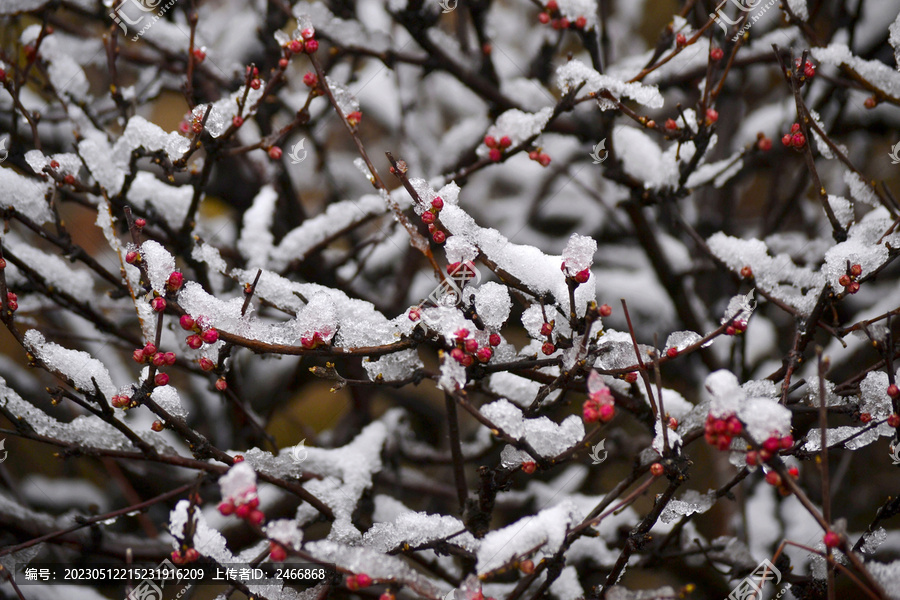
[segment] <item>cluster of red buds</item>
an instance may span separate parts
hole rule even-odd
[[[287,43],[284,47],[286,55],[303,53],[312,54],[316,52],[318,48],[318,42],[315,38],[315,31],[311,28],[304,28],[300,33],[300,39],[294,39]]]
[[[351,575],[347,577],[346,582],[347,588],[352,591],[369,587],[373,581],[371,577],[363,572],[355,575]]]
[[[729,449],[733,437],[740,435],[743,430],[743,424],[735,415],[731,415],[725,418],[718,418],[709,413],[705,425],[705,438],[707,443],[723,451]]]
[[[587,26],[587,21],[586,17],[582,16],[577,17],[574,22],[563,16],[559,11],[557,0],[549,0],[545,6],[545,10],[539,14],[539,21],[543,24],[550,24],[553,28],[558,30],[567,29],[574,26],[575,28],[583,30]]]
[[[172,352],[159,352],[155,344],[149,342],[142,348],[135,349],[132,356],[133,360],[139,364],[148,363],[156,367],[169,366],[174,365],[176,361],[176,355]],[[158,386],[163,386],[168,384],[169,378],[167,374],[163,373],[157,373],[154,379],[154,383]]]
[[[605,423],[610,422],[615,415],[615,404],[610,389],[605,385],[600,377],[593,369],[588,377],[588,399],[583,403],[582,414],[584,421],[589,423],[599,421]]]
[[[200,558],[199,552],[193,548],[188,548],[183,551],[173,551],[169,556],[173,564],[184,564],[194,562]]]
[[[302,346],[307,349],[314,349],[321,345],[326,345],[325,341],[320,333],[321,332],[314,332],[311,334],[307,332],[304,336],[301,336],[300,341]]]
[[[858,280],[859,277],[862,273],[862,267],[858,264],[854,264],[849,268],[848,272],[839,277],[839,284],[843,286],[845,293],[854,294],[859,291],[860,287]]]
[[[542,153],[540,149],[536,149],[531,151],[528,155],[529,159],[533,160],[542,165],[540,166],[546,167],[550,164],[551,158],[546,153]]]
[[[450,355],[452,358],[465,367],[472,365],[475,360],[481,363],[488,363],[493,355],[493,351],[490,345],[497,345],[501,342],[498,334],[492,334],[489,339],[489,345],[480,347],[474,337],[470,337],[470,331],[465,328],[461,328],[455,332],[456,340],[456,346],[451,350]]]
[[[261,525],[265,520],[265,516],[263,512],[258,510],[259,502],[256,487],[252,486],[237,502],[231,499],[226,500],[219,504],[218,509],[221,514],[225,516],[229,516],[233,514],[239,518],[245,520],[254,525]],[[237,461],[237,457],[234,458],[237,463],[243,461]]]
[[[816,74],[816,69],[814,65],[808,60],[806,60],[801,69],[801,61],[799,58],[795,60],[795,66],[798,72],[798,73],[802,73],[801,79],[812,79]]]
[[[755,466],[761,463],[766,463],[782,449],[790,449],[795,442],[790,434],[782,437],[775,436],[771,436],[764,441],[760,450],[758,451],[751,450],[746,453],[745,460],[748,466]]]
[[[791,132],[786,134],[782,138],[783,146],[792,147],[798,150],[802,149],[806,144],[806,138],[802,131],[799,123],[794,123],[791,128]]]
[[[312,72],[308,72],[304,74],[302,81],[308,87],[312,89],[315,95],[318,91],[318,87],[319,83],[318,76]]]
[[[131,403],[131,397],[123,394],[117,394],[112,396],[111,401],[112,406],[118,408],[122,408],[124,409],[129,407]]]
[[[747,322],[744,320],[734,320],[731,325],[727,326],[725,333],[730,336],[738,335],[743,334],[746,330],[747,326]]]
[[[18,301],[17,295],[13,292],[7,292],[7,305],[9,310],[13,312],[17,310],[18,306],[17,299]]]
[[[504,136],[497,140],[494,136],[487,135],[484,139],[484,143],[489,149],[489,157],[491,161],[497,162],[501,160],[503,152],[513,144],[511,140],[508,136]]]
[[[428,227],[429,232],[436,243],[441,244],[446,240],[446,235],[443,231],[439,229],[435,222],[440,212],[444,206],[444,201],[439,195],[433,199],[429,208],[421,214],[421,219]]]
[[[218,341],[218,332],[214,327],[204,326],[205,319],[201,317],[196,320],[188,314],[182,315],[179,322],[181,327],[186,331],[193,331],[194,333],[188,336],[185,340],[188,346],[193,349],[199,349],[204,343],[213,344]]]
[[[786,496],[790,495],[790,491],[780,475],[775,470],[771,470],[764,476],[767,483],[777,488],[779,492],[782,496]],[[798,467],[793,465],[788,468],[788,473],[791,478],[795,480],[799,479],[799,471]]]
[[[566,278],[569,279],[571,278],[575,283],[581,284],[587,282],[591,276],[591,272],[589,267],[582,270],[572,275],[569,274],[567,266],[565,260],[561,264],[561,270],[566,274]],[[601,306],[601,315],[603,310]],[[611,308],[610,311],[611,314]]]
[[[540,334],[546,338],[542,346],[542,353],[549,356],[555,352],[556,348],[552,341],[552,332],[555,324],[555,320],[551,320],[550,322],[544,322],[541,327]]]

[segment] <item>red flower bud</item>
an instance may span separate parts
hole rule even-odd
[[[154,311],[159,312],[163,312],[166,308],[166,304],[167,306],[166,300],[162,297],[156,297],[151,300],[151,306]]]
[[[495,347],[501,344],[501,336],[497,333],[491,333],[489,337],[489,343],[490,345]]]
[[[203,342],[200,336],[196,335],[191,335],[186,338],[186,342],[189,347],[193,349],[197,349],[201,347]]]
[[[532,461],[524,461],[521,466],[522,471],[527,474],[531,474],[535,472],[536,468],[536,463]]]
[[[318,84],[318,79],[316,74],[312,72],[307,72],[303,77],[303,83],[307,86],[311,88],[315,88]]]
[[[154,379],[154,383],[158,386],[166,386],[169,382],[169,376],[165,373],[158,373]]]
[[[215,385],[216,389],[220,391],[225,391],[227,388],[227,383],[225,379],[224,378],[220,378],[216,381]]]
[[[167,290],[173,292],[179,290],[183,284],[184,278],[183,274],[178,271],[173,271],[169,276],[166,283]]]
[[[304,48],[304,51],[308,54],[312,54],[316,52],[318,48],[318,41],[314,39],[311,39],[306,41]]]
[[[195,321],[189,314],[185,314],[180,317],[179,323],[182,328],[183,329],[188,331],[193,329],[194,325],[195,325]]]
[[[662,464],[657,462],[652,464],[650,468],[650,473],[655,477],[659,477],[664,474],[665,470]]]
[[[215,328],[211,328],[202,332],[200,336],[203,342],[210,344],[217,343],[219,336],[217,331]]]
[[[203,357],[199,360],[199,364],[202,370],[207,371],[211,371],[215,369],[215,364],[212,360],[207,357]]]

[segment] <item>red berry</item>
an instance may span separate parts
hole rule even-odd
[[[900,394],[900,388],[895,384],[890,384],[887,389],[887,394],[892,398],[897,398]]]
[[[426,211],[421,215],[421,219],[424,223],[429,224],[433,223],[435,221],[436,217],[434,213],[430,211]]]
[[[780,439],[781,448],[786,450],[791,448],[794,443],[793,437],[790,434],[785,436]]]
[[[154,377],[154,382],[156,386],[166,386],[169,382],[169,376],[165,373],[159,373]]]
[[[167,280],[166,285],[167,290],[173,292],[179,290],[183,284],[184,278],[183,274],[178,271],[173,271],[169,276]]]
[[[234,513],[235,507],[233,503],[229,501],[224,501],[218,505],[218,509],[221,514],[225,516],[229,516]]]
[[[433,199],[431,203],[432,207],[436,210],[439,211],[443,208],[444,204],[442,198],[438,196]]]
[[[678,354],[678,349],[675,347],[670,347],[666,352],[667,355],[669,359],[675,358]]]
[[[580,16],[575,20],[575,24],[576,28],[580,29],[584,29],[587,24],[587,20],[584,16]]]
[[[458,362],[462,364],[465,354],[460,348],[453,348],[450,353],[451,357]]]
[[[731,444],[732,438],[727,435],[723,435],[718,438],[716,442],[716,446],[718,450],[723,451],[728,450]]]
[[[546,9],[551,12],[556,12],[558,9],[558,5],[556,0],[549,0],[546,5]]]
[[[810,79],[814,77],[816,72],[815,68],[812,64],[807,61],[806,65],[804,67],[804,74],[807,79]]]
[[[463,340],[468,337],[470,333],[468,329],[464,328],[459,328],[454,334],[458,340]]]
[[[59,168],[59,164],[58,161],[54,160],[51,160],[49,164],[49,166],[53,169],[57,169]]]
[[[441,244],[445,242],[446,238],[446,234],[442,231],[438,230],[433,232],[432,237],[435,243]]]
[[[227,383],[225,379],[224,378],[220,378],[216,381],[215,386],[218,391],[225,391],[227,388]]]
[[[736,436],[741,434],[743,427],[742,423],[735,418],[733,418],[728,420],[728,433],[733,436]]]
[[[472,356],[468,354],[464,354],[461,360],[460,359],[460,364],[465,367],[469,367],[473,364],[474,360]]]
[[[125,262],[129,264],[133,264],[139,260],[139,254],[135,251],[130,251],[126,253]]]
[[[527,559],[519,563],[519,567],[522,572],[529,575],[534,573],[535,567],[533,560]]]
[[[181,327],[185,330],[192,330],[195,324],[194,320],[189,314],[185,314],[180,317],[179,323]]]
[[[609,305],[605,304],[604,304],[600,306],[599,311],[601,316],[604,317],[609,317],[612,313],[612,309]]]
[[[535,472],[536,468],[536,463],[532,461],[523,462],[521,467],[523,472],[527,474],[531,474]]]
[[[276,146],[269,147],[268,153],[269,157],[273,160],[279,160],[282,156],[282,151],[280,147]]]
[[[136,218],[134,221],[134,225],[140,229],[141,229],[146,226],[146,220],[142,218]]]
[[[718,61],[722,59],[724,55],[724,51],[720,48],[716,47],[711,50],[710,54],[710,58],[714,61]]]
[[[848,287],[851,282],[850,276],[846,274],[842,274],[839,278],[839,283],[841,286]]]
[[[173,551],[170,555],[171,561],[175,564],[182,564],[185,562],[180,552],[178,551]]]
[[[734,327],[730,325],[725,330],[726,335],[731,336],[735,335],[736,331]]]
[[[542,167],[546,167],[550,164],[551,160],[551,159],[548,154],[542,153],[538,155],[538,161],[541,165]]]
[[[485,136],[484,141],[483,139],[485,145],[489,148],[497,148],[498,144],[497,140],[492,136],[487,135],[489,136]]]
[[[319,44],[317,40],[314,39],[310,39],[306,41],[304,48],[305,53],[312,54],[316,52]]]
[[[270,546],[270,559],[274,562],[280,562],[284,561],[287,557],[287,553],[284,548],[280,545],[276,543],[272,542]]]
[[[154,311],[159,312],[163,312],[166,308],[167,304],[166,300],[162,297],[156,297],[151,300],[151,306]]]
[[[202,63],[206,57],[206,53],[201,49],[195,48],[192,53],[196,63]]]
[[[186,342],[189,347],[193,349],[197,349],[201,347],[203,342],[200,336],[196,335],[191,335],[186,338]]]
[[[158,420],[157,420],[152,423],[151,428],[152,430],[156,432],[160,432],[162,431],[164,427],[162,422]]]
[[[776,471],[772,470],[767,473],[765,477],[766,482],[774,486],[780,486],[782,482],[780,475]]]
[[[303,77],[303,83],[307,86],[311,88],[315,88],[318,84],[318,79],[316,74],[312,72],[306,72]]]
[[[599,420],[600,416],[599,411],[595,403],[589,400],[583,404],[583,410],[582,415],[585,422],[595,422]]]
[[[495,162],[499,162],[502,157],[501,151],[497,148],[491,148],[489,152],[489,157],[491,161]]]
[[[546,322],[542,324],[541,329],[540,331],[541,335],[548,336],[552,333],[553,329],[553,323]]]
[[[823,538],[823,542],[827,548],[833,548],[838,547],[841,543],[841,538],[836,532],[828,531]]]
[[[491,359],[493,352],[489,347],[485,346],[477,350],[476,357],[480,362],[485,363]]]
[[[758,463],[758,454],[754,451],[748,451],[745,457],[745,461],[748,466],[756,466]]]
[[[132,357],[135,362],[141,363],[145,362],[146,358],[148,358],[144,354],[142,349],[134,349]]]
[[[662,464],[657,462],[652,464],[650,468],[650,471],[653,476],[656,477],[662,476],[664,474],[665,470]]]
[[[251,510],[251,511],[247,518],[247,521],[254,525],[261,525],[265,520],[265,516],[263,512],[258,510]]]
[[[791,134],[796,133],[800,131],[801,127],[799,123],[793,123],[791,129]]]
[[[664,125],[667,130],[677,130],[678,126],[675,120],[670,118],[666,120]]]
[[[872,415],[869,413],[865,412],[860,414],[860,421],[863,423],[869,423],[872,419]]]
[[[278,63],[279,68],[283,70],[287,68],[289,64],[289,62],[287,58],[281,58]]]
[[[793,135],[791,140],[791,144],[796,148],[802,148],[806,143],[806,139],[803,134],[798,132]]]
[[[255,90],[259,89],[261,86],[261,81],[255,78],[250,81],[250,87]]]
[[[792,478],[797,479],[798,479],[799,475],[799,470],[797,466],[790,466],[788,469],[788,473]]]
[[[236,507],[234,514],[239,518],[246,519],[250,515],[251,509],[249,505],[245,504],[241,504]]]
[[[753,273],[751,267],[749,266],[745,266],[741,269],[740,273],[743,278],[749,278],[753,277]]]
[[[678,47],[684,47],[687,43],[687,41],[685,35],[681,33],[680,33],[676,35],[676,43]]]
[[[215,328],[211,328],[199,334],[203,342],[210,344],[217,343],[219,336],[217,331]]]
[[[173,352],[166,352],[164,355],[165,359],[165,363],[170,366],[175,364],[177,358],[175,353]]]
[[[242,462],[245,460],[243,456],[243,455],[238,454],[233,457],[233,462],[237,463],[238,462]]]
[[[297,54],[303,51],[304,46],[302,41],[294,39],[288,45],[289,50],[293,53]]]
[[[215,364],[212,360],[207,357],[202,357],[199,361],[199,365],[203,371],[211,371],[215,369]]]
[[[241,116],[237,115],[235,115],[232,120],[234,128],[238,128],[242,126],[244,122],[244,120]]]
[[[864,105],[866,109],[873,109],[877,106],[878,102],[878,99],[874,96],[870,97],[869,97],[864,101]]]
[[[545,24],[549,23],[550,19],[550,15],[549,14],[545,12],[541,12],[538,16],[540,23]]]
[[[511,146],[512,143],[510,138],[507,136],[503,136],[499,141],[499,146],[501,149],[505,149]]]
[[[542,353],[549,356],[555,352],[555,345],[550,342],[544,342],[542,346]]]
[[[895,428],[900,427],[900,417],[897,413],[893,413],[888,417],[887,422],[890,427]]]
[[[489,343],[490,345],[495,347],[501,344],[501,336],[497,333],[491,333],[489,337]]]

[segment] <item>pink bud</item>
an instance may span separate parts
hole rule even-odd
[[[216,381],[215,385],[216,389],[220,391],[225,391],[227,388],[227,383],[225,379],[224,378],[220,378]]]
[[[615,406],[611,404],[607,404],[600,407],[599,412],[599,419],[604,423],[609,421],[613,418],[615,413]]]
[[[199,335],[191,335],[186,338],[186,342],[189,347],[193,349],[197,349],[201,347],[203,342]]]
[[[155,376],[154,381],[157,386],[164,386],[168,384],[169,380],[169,376],[165,373],[159,373]]]
[[[436,218],[436,216],[430,211],[426,211],[421,215],[421,219],[424,223],[429,224],[434,222]]]
[[[165,363],[170,366],[175,364],[176,360],[176,354],[173,352],[166,352],[164,356],[165,358]]]
[[[501,336],[497,333],[492,333],[489,337],[489,343],[490,345],[495,347],[500,345],[501,341]]]
[[[265,516],[263,512],[258,510],[252,510],[249,515],[247,519],[249,522],[257,526],[262,524],[265,520]]]
[[[458,362],[462,363],[465,356],[464,352],[458,348],[454,348],[450,353],[452,358]]]
[[[179,321],[180,325],[183,329],[188,331],[193,329],[195,322],[193,318],[190,315],[186,314],[181,316]]]
[[[439,211],[443,208],[444,204],[442,198],[438,196],[433,200],[432,201],[432,207]]]
[[[152,309],[157,312],[163,312],[166,308],[167,304],[166,300],[162,297],[156,297],[152,299],[151,304]]]
[[[483,347],[478,349],[476,353],[476,357],[479,361],[484,363],[488,362],[491,358],[493,353],[489,347]]]
[[[165,365],[165,354],[158,352],[152,356],[152,364],[157,367]]]
[[[587,282],[590,277],[591,273],[589,267],[575,274],[574,279],[575,281],[580,284]]]
[[[318,48],[318,41],[314,39],[310,39],[305,43],[304,50],[308,54],[312,54],[316,52]]]
[[[169,291],[176,291],[182,287],[184,278],[182,273],[178,271],[173,271],[168,278],[166,286]]]
[[[246,504],[241,504],[236,507],[234,513],[238,518],[245,519],[249,516],[252,509]]]
[[[478,345],[475,339],[470,338],[470,339],[465,340],[464,344],[466,352],[470,353],[474,353],[478,349]]]
[[[356,579],[357,584],[359,588],[363,588],[367,587],[372,584],[372,578],[366,574],[357,574]]]
[[[146,357],[144,354],[142,349],[135,349],[133,353],[132,357],[135,362],[139,363],[143,363]]]
[[[201,340],[205,342],[211,344],[217,342],[219,336],[217,330],[214,328],[210,328],[200,334]]]
[[[138,261],[139,257],[138,253],[135,251],[130,251],[126,253],[125,260],[127,264],[133,264]]]
[[[142,351],[145,356],[150,357],[155,354],[157,350],[156,346],[152,343],[147,343],[142,350]]]
[[[469,333],[470,333],[468,329],[464,328],[459,328],[454,334],[458,340],[462,340],[468,337]]]
[[[206,357],[202,357],[199,361],[199,364],[202,370],[207,371],[211,371],[215,369],[215,363],[210,359]]]
[[[435,243],[440,244],[444,243],[446,240],[446,234],[442,231],[438,230],[433,232],[432,237]]]

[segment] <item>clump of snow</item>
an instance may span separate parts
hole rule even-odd
[[[299,549],[303,538],[303,532],[298,526],[296,521],[289,519],[279,519],[267,523],[265,530],[266,534],[270,539],[275,540],[290,548]]]
[[[779,403],[775,394],[775,390],[771,383],[759,384],[749,382],[742,387],[734,374],[726,370],[718,370],[706,377],[705,388],[711,400],[709,411],[714,417],[721,418],[734,414],[745,423],[749,435],[759,443],[771,436],[782,437],[790,433],[791,425],[791,411]]]
[[[661,108],[664,104],[664,100],[657,87],[635,82],[630,84],[617,77],[600,73],[577,59],[573,59],[557,69],[557,85],[564,94],[584,82],[581,92],[588,94],[606,90],[618,97],[627,97],[649,108]],[[602,111],[616,108],[616,103],[600,99],[599,103]]]
[[[252,205],[243,215],[243,225],[237,245],[240,252],[247,262],[247,269],[267,266],[269,255],[272,250],[274,238],[271,229],[273,222],[277,193],[271,185],[265,185],[254,198]]]
[[[241,115],[245,119],[254,114],[256,104],[262,96],[265,89],[265,82],[261,80],[261,84],[258,89],[251,88],[245,91],[246,86],[242,86],[228,96],[212,103],[212,107],[204,128],[215,138],[219,137],[232,126],[233,117],[238,115],[238,101],[243,99],[246,92],[247,95]],[[199,104],[192,110],[192,118],[201,122],[208,109],[209,104]],[[180,137],[189,146],[190,141],[186,138]]]
[[[900,73],[889,67],[879,60],[866,60],[854,55],[845,44],[833,43],[824,48],[816,47],[811,49],[812,56],[821,63],[837,66],[845,65],[853,70],[868,82],[889,96],[896,97],[900,96]]]
[[[705,494],[701,494],[695,490],[687,490],[680,499],[670,501],[660,516],[660,520],[664,523],[668,524],[684,516],[688,516],[694,514],[701,514],[707,512],[713,505],[715,501],[715,490],[710,490]]]
[[[222,564],[236,563],[234,555],[227,548],[225,538],[215,529],[209,526],[202,511],[195,508],[193,515],[195,526],[193,533],[193,540],[194,548],[203,556],[208,556]],[[188,509],[191,503],[187,500],[180,500],[170,514],[169,525],[169,532],[174,538],[185,539],[185,526],[188,521]]]
[[[501,529],[492,531],[483,538],[477,554],[478,558],[476,568],[478,574],[483,574],[501,566],[515,556],[525,554],[538,545],[541,554],[549,556],[558,550],[564,540],[569,528],[579,523],[576,513],[576,507],[569,501],[565,501],[555,506],[542,510],[535,515],[526,517]]]
[[[235,464],[229,469],[228,473],[219,479],[219,484],[223,501],[230,501],[236,505],[244,504],[257,496],[257,488],[256,484],[257,478],[256,473],[250,465],[246,461],[242,461]]]
[[[592,265],[594,256],[597,251],[597,242],[589,236],[583,236],[576,233],[572,233],[562,254],[563,262],[569,275],[574,276],[578,273],[588,268]]]
[[[500,329],[509,317],[512,304],[508,290],[505,286],[495,282],[488,282],[481,285],[475,292],[475,304],[477,313],[487,328],[492,329]]]
[[[730,300],[721,321],[722,325],[732,318],[743,321],[748,321],[753,311],[756,307],[756,303],[753,298],[754,291],[752,290],[746,294],[740,294],[733,296]]]
[[[47,199],[48,195],[52,193],[52,184],[48,182],[38,182],[17,173],[12,168],[0,168],[0,208],[5,209],[11,208],[40,225],[46,222],[52,221],[52,216]]]
[[[585,437],[583,421],[573,414],[558,425],[546,417],[531,419],[524,418],[522,410],[507,400],[501,399],[480,408],[481,413],[506,433],[515,438],[526,441],[543,457],[548,458],[556,456],[576,445]]]
[[[117,389],[103,363],[86,352],[68,349],[55,343],[46,341],[43,335],[37,329],[31,329],[24,333],[24,345],[27,350],[53,370],[60,373],[70,379],[77,389],[93,394],[98,389],[108,400],[117,393]]]
[[[159,405],[164,410],[168,413],[174,416],[184,418],[188,415],[184,407],[177,391],[173,386],[166,385],[164,386],[156,387],[151,394],[151,399]]]

